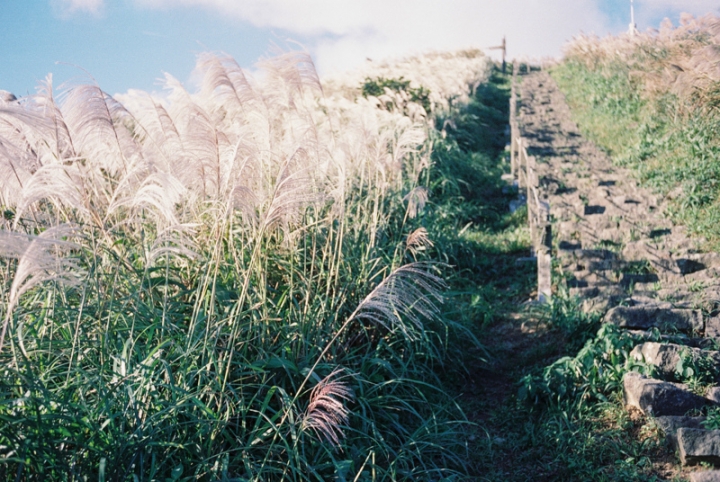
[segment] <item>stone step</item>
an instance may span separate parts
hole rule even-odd
[[[704,339],[700,338],[692,338],[687,335],[681,333],[669,334],[659,334],[658,338],[658,331],[652,330],[626,330],[626,332],[632,335],[635,339],[647,341],[658,341],[668,343],[680,344],[684,346],[696,347],[701,347]]]
[[[720,471],[716,470],[707,470],[709,471],[696,472],[689,474],[689,482],[720,482]]]
[[[677,431],[677,444],[681,462],[684,465],[696,465],[703,462],[715,465],[720,464],[720,430],[710,430],[695,428],[679,428]]]
[[[718,277],[720,277],[720,267],[708,267],[708,268],[687,274],[682,277],[683,280],[689,283],[706,283],[710,284],[717,281]]]
[[[720,366],[720,352],[706,350],[670,343],[645,342],[635,347],[630,353],[631,358],[651,365],[655,368],[657,375],[665,379],[676,379],[676,368],[681,359],[681,355],[685,354],[693,361],[697,362],[703,358],[707,359],[714,364]]]
[[[569,292],[571,296],[576,296],[582,299],[597,298],[597,297],[612,298],[613,302],[612,307],[620,304],[623,300],[627,299],[627,292],[617,285],[596,285],[591,287],[579,288],[571,288]]]
[[[683,416],[694,410],[698,410],[717,405],[716,403],[689,391],[685,385],[649,378],[636,372],[628,372],[623,379],[624,399],[625,405],[639,409],[645,414],[657,417],[667,415]]]
[[[703,416],[694,417],[692,416],[673,416],[667,415],[665,416],[660,416],[653,419],[656,424],[673,447],[677,448],[677,431],[681,428],[705,429],[703,424],[707,418]]]
[[[655,305],[640,305],[638,306],[619,306],[611,309],[605,314],[604,322],[614,324],[621,328],[646,330],[655,327],[662,331],[701,332],[705,329],[701,310],[661,308]]]

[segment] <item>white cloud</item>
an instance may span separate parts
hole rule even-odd
[[[446,49],[470,47],[486,48],[500,43],[503,36],[507,36],[509,57],[537,57],[558,55],[563,43],[579,32],[606,34],[609,30],[609,21],[601,11],[596,0],[475,0],[246,0],[241,2],[236,0],[135,0],[137,4],[152,8],[167,8],[180,5],[210,8],[260,27],[277,28],[302,37],[316,58],[320,70],[324,72],[347,69],[362,62],[367,58],[381,58],[434,49]]]
[[[104,0],[51,0],[52,7],[63,16],[69,16],[77,12],[86,12],[95,15],[99,15],[104,5]]]

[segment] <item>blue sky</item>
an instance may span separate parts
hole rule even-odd
[[[491,46],[507,35],[510,56],[557,56],[564,41],[581,32],[603,34],[624,31],[629,21],[629,0],[181,0],[0,0],[0,87],[19,96],[34,92],[38,82],[52,71],[56,87],[60,82],[85,75],[82,70],[64,63],[76,65],[88,71],[103,89],[112,94],[132,89],[160,90],[158,80],[166,71],[187,84],[198,52],[221,51],[232,55],[242,67],[251,68],[260,57],[271,55],[274,45],[287,48],[287,38],[300,42],[310,50],[322,74],[355,67],[369,58],[379,58],[436,49]],[[710,12],[719,13],[720,0],[635,0],[636,21],[640,30],[656,26],[666,16],[676,23],[680,12],[685,11],[698,15]]]

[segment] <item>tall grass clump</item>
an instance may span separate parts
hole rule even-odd
[[[112,98],[92,82],[54,88],[50,75],[33,96],[0,102],[0,285],[0,375],[0,477],[4,480],[436,480],[463,473],[462,412],[435,387],[431,366],[441,363],[448,326],[440,315],[444,282],[425,249],[433,241],[410,222],[427,203],[433,117],[461,102],[487,75],[487,62],[478,51],[429,55],[382,66],[385,78],[406,78],[428,95],[424,107],[409,98],[405,90],[362,97],[362,79],[378,75],[373,69],[322,84],[308,55],[294,51],[261,62],[262,80],[254,80],[228,56],[202,54],[197,61],[202,85],[193,94],[168,74],[163,98],[134,90]],[[403,109],[386,109],[387,101],[403,103]],[[411,77],[412,65],[423,67]]]
[[[602,38],[581,36],[567,46],[564,60],[554,71],[555,77],[567,96],[581,129],[612,154],[617,161],[635,168],[640,180],[672,199],[669,212],[675,221],[685,224],[695,233],[706,237],[714,248],[720,241],[719,195],[720,171],[717,160],[720,149],[716,134],[720,125],[720,73],[717,69],[720,40],[720,19],[711,15],[697,18],[684,14],[676,28],[667,19],[658,30],[633,36],[625,35]]]

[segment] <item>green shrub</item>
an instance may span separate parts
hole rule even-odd
[[[395,79],[392,78],[388,79],[382,77],[374,78],[367,77],[362,85],[361,90],[362,95],[366,98],[370,96],[379,97],[385,94],[385,89],[398,93],[402,92],[407,94],[411,102],[414,102],[422,106],[426,113],[430,114],[432,106],[430,100],[430,94],[429,90],[422,86],[416,87],[411,87],[411,81],[406,80],[402,77]],[[388,103],[384,106],[391,111],[394,107],[393,103]]]

